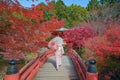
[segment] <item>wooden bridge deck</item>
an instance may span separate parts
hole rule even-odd
[[[62,61],[62,66],[58,69],[60,70],[56,71],[55,64],[55,56],[51,56],[53,57],[50,57],[47,61],[39,70],[37,74],[33,80],[79,80],[75,69],[72,61],[70,58],[71,57],[65,56],[63,56]]]

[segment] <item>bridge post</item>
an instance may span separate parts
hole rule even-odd
[[[90,59],[92,60],[89,60],[89,64],[86,76],[86,80],[98,80],[98,73],[96,67],[95,63],[96,65],[96,61],[94,59]]]
[[[17,72],[19,72],[16,65],[17,64],[16,60],[10,60],[9,63],[9,65],[7,69],[6,75],[4,76],[4,80],[19,80],[19,73]]]

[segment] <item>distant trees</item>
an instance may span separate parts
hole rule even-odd
[[[59,20],[64,19],[66,23],[65,22],[65,27],[70,28],[74,26],[80,26],[78,25],[82,22],[89,22],[102,20],[106,20],[110,18],[114,18],[118,17],[120,12],[118,11],[120,10],[119,7],[120,5],[119,5],[120,0],[90,0],[86,8],[82,7],[79,5],[71,4],[73,5],[67,6],[66,6],[62,0],[56,0],[58,1],[52,0],[52,3],[55,4],[55,11],[57,16]]]
[[[88,12],[89,11],[95,10],[100,8],[100,5],[98,1],[96,0],[90,0],[86,8],[87,8]]]
[[[88,5],[87,8],[87,9],[89,12],[88,18],[88,22],[101,21],[101,20],[104,21],[102,20],[106,21],[110,19],[114,19],[112,18],[117,19],[119,17],[120,13],[120,6],[119,8],[120,4],[120,0],[101,0],[99,1],[95,0],[91,0]],[[94,7],[97,5],[90,5],[95,3],[96,3],[98,3],[96,4],[100,6],[98,7]]]
[[[100,0],[99,2],[102,7],[106,7],[112,4],[112,5],[116,3],[120,2],[120,0]]]
[[[80,6],[72,4],[72,5],[67,8],[68,10],[69,19],[67,20],[72,20],[74,22],[82,22],[86,20],[86,15],[87,17],[88,13],[86,9]],[[73,23],[73,25],[74,25],[74,24]]]
[[[90,0],[86,8],[87,8],[88,12],[89,11],[97,10],[98,9],[107,7],[116,3],[119,3],[120,1],[120,0]]]
[[[56,15],[57,15],[59,20],[64,19],[67,17],[67,13],[66,9],[67,11],[66,6],[62,0],[58,0],[55,4]]]
[[[59,20],[64,19],[66,23],[65,26],[66,27],[71,28],[69,27],[73,27],[74,24],[85,21],[88,14],[88,11],[84,8],[80,6],[72,4],[73,5],[67,6],[66,6],[62,0],[59,0],[55,2],[54,0],[52,1],[55,5],[56,15],[57,15]]]

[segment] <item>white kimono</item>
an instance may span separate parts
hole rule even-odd
[[[62,55],[64,54],[64,50],[62,45],[58,44],[60,45],[57,45],[55,54],[56,62],[56,68],[57,70],[62,63],[61,61],[62,59]]]
[[[48,47],[56,51],[55,53],[56,63],[56,69],[60,68],[59,67],[59,65],[63,64],[61,62],[62,54],[64,54],[64,50],[62,45],[64,44],[63,39],[62,38],[58,36],[58,37],[53,38],[48,44]]]

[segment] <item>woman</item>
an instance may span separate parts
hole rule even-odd
[[[58,37],[53,38],[48,44],[48,47],[54,50],[55,50],[55,54],[56,66],[56,70],[60,69],[59,68],[59,65],[60,67],[62,63],[61,59],[62,61],[62,55],[64,54],[64,50],[62,45],[64,44],[66,43],[64,43],[62,38],[58,36]]]
[[[58,67],[62,65],[62,55],[64,54],[64,50],[62,44],[56,44],[56,46],[55,56],[56,60],[56,70],[57,70],[60,68]]]

